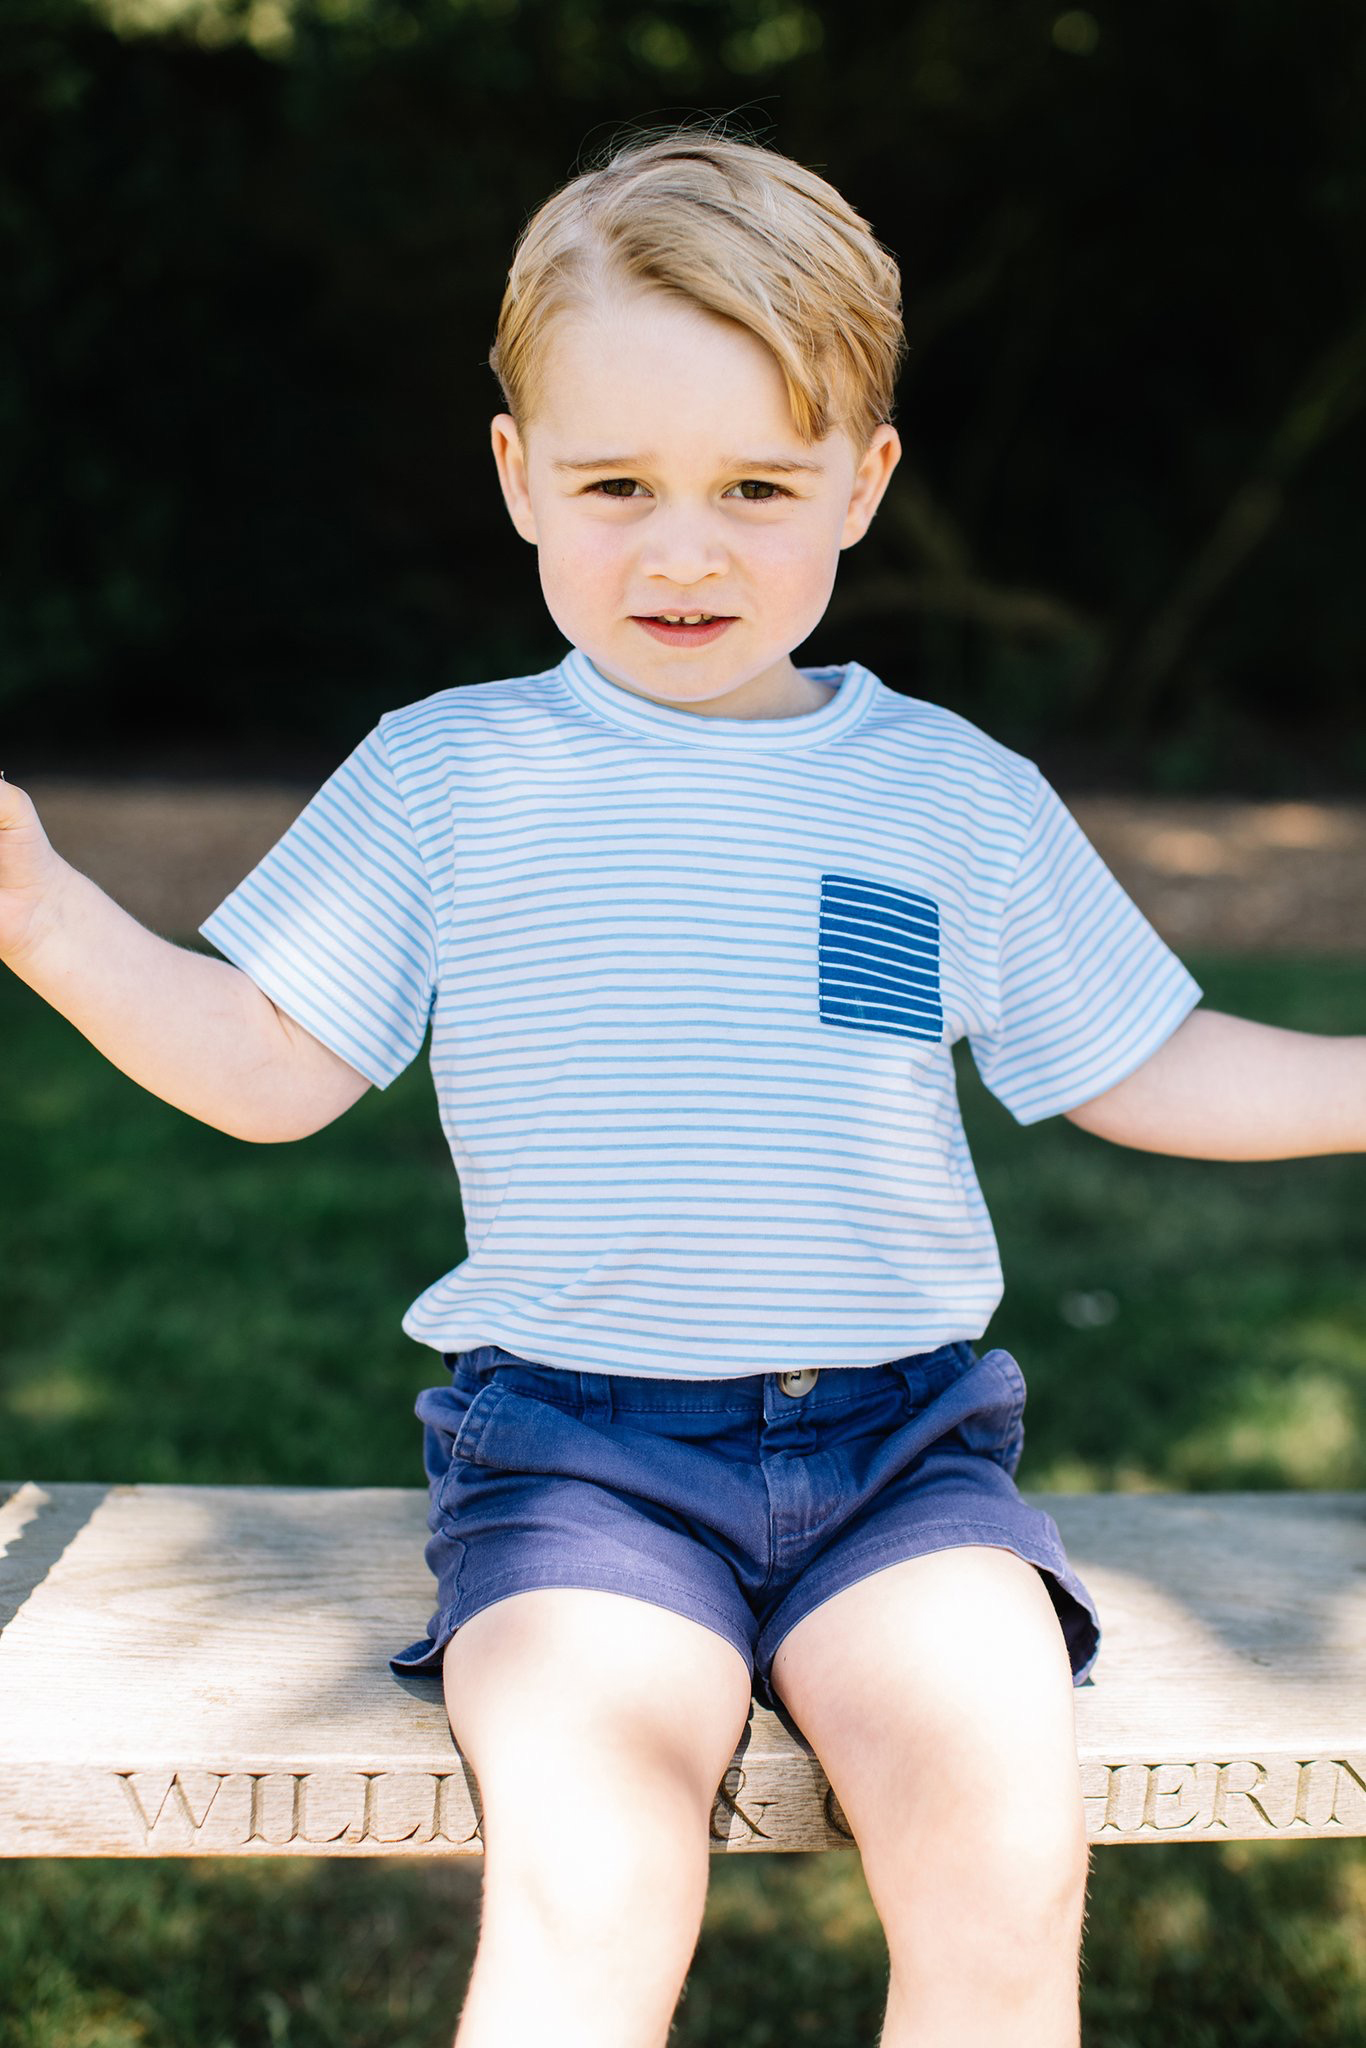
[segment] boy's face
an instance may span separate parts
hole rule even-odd
[[[523,440],[508,413],[494,418],[491,437],[503,493],[518,533],[536,545],[544,598],[557,627],[611,682],[655,701],[717,717],[782,717],[816,709],[830,694],[797,671],[788,656],[816,626],[828,605],[840,553],[865,533],[901,452],[896,430],[881,424],[862,457],[841,429],[811,447],[798,438],[777,361],[750,332],[660,292],[623,291],[591,310],[559,321],[550,339],[544,402]],[[670,629],[648,623],[660,615],[702,612],[729,620],[724,626]]]

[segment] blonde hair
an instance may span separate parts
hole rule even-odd
[[[906,351],[898,265],[864,220],[831,185],[812,171],[767,147],[697,126],[638,132],[597,166],[573,178],[543,203],[525,224],[514,252],[489,361],[520,434],[536,419],[544,394],[549,335],[555,320],[623,287],[658,289],[746,328],[770,349],[784,378],[797,435],[809,445],[842,426],[862,455],[877,425],[892,417],[896,378]]]

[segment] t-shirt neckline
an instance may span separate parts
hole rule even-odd
[[[685,744],[762,751],[790,751],[816,745],[847,734],[868,711],[877,688],[877,679],[857,662],[798,670],[801,674],[834,687],[834,697],[814,711],[786,718],[743,719],[705,716],[639,696],[606,679],[582,650],[573,647],[559,666],[560,676],[582,704],[615,724],[641,735],[651,735]]]

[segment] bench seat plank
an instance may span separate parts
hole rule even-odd
[[[395,1677],[386,1657],[420,1633],[433,1601],[424,1561],[426,1493],[417,1489],[360,1489],[0,1483],[0,1855],[479,1854],[478,1788],[452,1743],[437,1679]],[[1089,1837],[1097,1843],[1366,1835],[1366,1496],[1357,1493],[1025,1495],[1055,1518],[1074,1565],[1097,1599],[1105,1634],[1093,1680],[1074,1694]],[[849,1845],[849,1833],[817,1760],[780,1718],[758,1706],[718,1794],[711,1830],[718,1851],[808,1850]]]

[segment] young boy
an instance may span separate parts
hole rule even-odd
[[[1112,1142],[1199,1158],[1281,1158],[1366,1145],[1366,1039],[1322,1039],[1196,1009],[1201,991],[1109,875],[1036,767],[946,709],[894,693],[856,663],[800,670],[789,659],[825,611],[840,554],[867,531],[899,458],[892,392],[903,346],[896,265],[826,181],[767,149],[687,129],[634,142],[548,200],[518,242],[491,360],[508,404],[491,428],[500,484],[571,652],[550,672],[444,691],[385,716],[202,929],[225,959],[179,949],[143,930],[53,852],[24,793],[0,788],[0,955],[128,1075],[190,1114],[253,1143],[303,1138],[406,1068],[425,1040],[467,1215],[469,1256],[408,1309],[404,1330],[442,1354],[451,1382],[421,1396],[438,1610],[394,1670],[441,1673],[455,1742],[479,1777],[486,1827],[484,1922],[458,2048],[648,2048],[665,2040],[704,1911],[711,1802],[758,1692],[811,1740],[856,1836],[892,1958],[885,2048],[1064,2048],[1078,2039],[1078,1956],[1087,1864],[1071,1699],[1098,1657],[1099,1619],[1050,1522],[1017,1493],[1025,1383],[1007,1352],[973,1350],[1002,1292],[995,1244],[958,1119],[950,1046],[965,1034],[987,1083],[1023,1123],[1060,1113]]]

